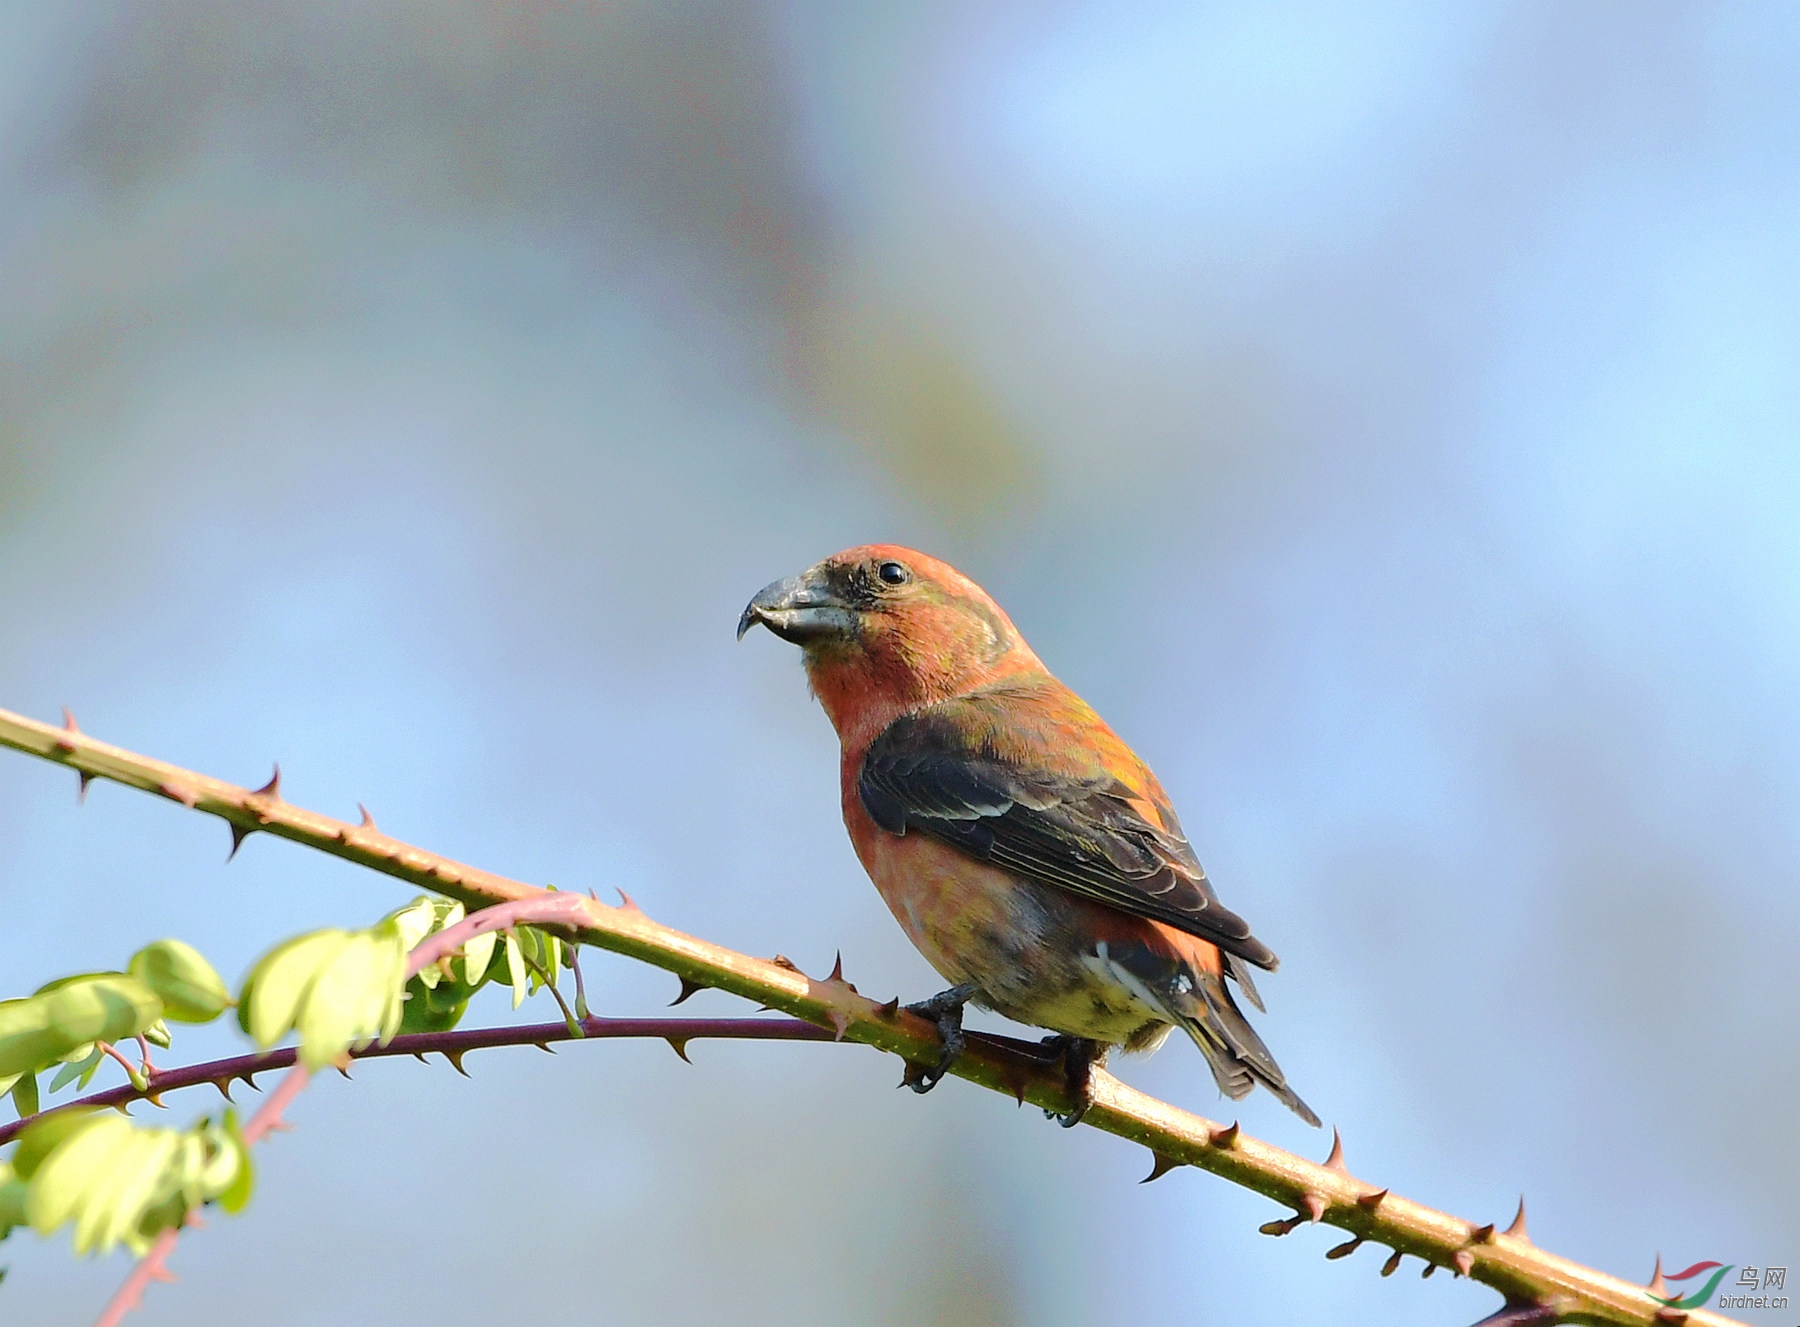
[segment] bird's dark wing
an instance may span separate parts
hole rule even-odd
[[[892,833],[922,832],[1016,874],[1182,930],[1267,970],[1277,967],[1276,955],[1252,936],[1246,921],[1222,907],[1152,775],[1073,693],[1053,683],[1054,689],[995,689],[933,705],[895,720],[867,747],[857,783],[861,802],[875,824]]]

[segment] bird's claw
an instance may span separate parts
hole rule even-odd
[[[935,1022],[943,1045],[935,1065],[925,1066],[908,1061],[901,1085],[921,1094],[931,1091],[952,1066],[965,1048],[962,1020],[963,1007],[979,990],[973,983],[965,983],[945,991],[927,1000],[905,1006],[907,1011]]]
[[[1063,1061],[1071,1107],[1066,1113],[1045,1109],[1045,1118],[1055,1120],[1064,1128],[1071,1128],[1080,1123],[1093,1103],[1091,1088],[1091,1072],[1094,1067],[1105,1064],[1109,1047],[1103,1043],[1066,1034],[1058,1034],[1043,1039],[1043,1043],[1052,1053],[1052,1058]]]

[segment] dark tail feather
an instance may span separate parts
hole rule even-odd
[[[1233,1100],[1243,1098],[1258,1082],[1305,1121],[1318,1128],[1320,1119],[1287,1085],[1284,1074],[1254,1029],[1246,1021],[1219,974],[1194,973],[1195,989],[1178,1013],[1182,1026],[1203,1053],[1221,1091]]]

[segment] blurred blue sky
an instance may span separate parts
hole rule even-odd
[[[1039,651],[1157,767],[1222,894],[1285,959],[1258,1026],[1367,1179],[1477,1219],[1507,1219],[1522,1189],[1541,1245],[1622,1275],[1647,1276],[1651,1259],[1799,1265],[1795,945],[1800,913],[1800,10],[1775,4],[482,6],[389,4],[0,7],[0,614],[0,705],[51,718],[64,703],[99,737],[251,784],[279,758],[290,799],[342,816],[365,801],[389,832],[522,879],[630,892],[658,920],[823,973],[838,949],[861,990],[917,998],[938,989],[858,869],[837,819],[835,744],[787,647],[730,632],[755,589],[844,545],[890,538],[944,555],[991,589]],[[1457,1322],[1492,1310],[1491,1291],[1321,1258],[1325,1236],[1259,1237],[1270,1204],[1192,1171],[1140,1188],[1142,1150],[1047,1125],[963,1084],[914,1100],[868,1051],[696,1044],[691,1069],[656,1043],[471,1057],[472,1081],[406,1061],[317,1086],[264,1153],[258,1202],[185,1242],[142,1323],[389,1322],[995,1324]],[[8,995],[176,934],[235,976],[278,936],[372,919],[407,896],[388,881],[255,838],[227,869],[220,826],[106,785],[78,812],[67,776],[20,757],[0,759],[0,963]],[[124,1271],[15,1235],[0,1322],[87,1321]],[[1199,1057],[1175,1047],[1119,1071],[1142,1088],[1320,1156],[1328,1144],[1266,1097],[1220,1103]],[[675,983],[602,956],[589,965],[604,1012],[654,1011]]]

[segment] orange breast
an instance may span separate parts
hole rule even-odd
[[[1006,872],[973,859],[951,847],[917,832],[898,837],[875,826],[862,806],[852,781],[845,791],[844,818],[855,851],[876,888],[911,941],[939,973],[954,984],[972,981],[985,984],[988,956],[1011,947],[1006,941],[1020,928],[1018,883]]]

